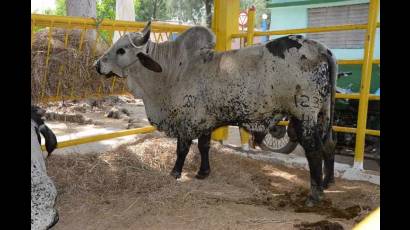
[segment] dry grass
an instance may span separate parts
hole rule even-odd
[[[92,66],[94,61],[109,47],[104,43],[98,42],[94,52],[95,42],[90,40],[85,34],[81,50],[79,49],[81,37],[81,31],[77,30],[69,30],[54,28],[52,30],[52,38],[50,42],[49,59],[47,66],[48,38],[49,29],[43,29],[36,32],[34,38],[31,54],[31,81],[32,103],[37,103],[41,98],[44,83],[45,81],[44,96],[46,98],[56,96],[57,92],[57,88],[59,88],[59,96],[63,96],[66,98],[72,95],[78,97],[83,97],[97,93],[100,86],[102,93],[108,93],[110,90],[112,79],[103,79],[95,70]],[[120,92],[124,83],[123,80],[117,79],[117,83],[114,92]],[[68,40],[67,47],[65,47],[65,36],[68,32]]]
[[[313,210],[300,209],[308,190],[308,171],[291,169],[278,165],[274,165],[234,155],[231,150],[214,143],[211,149],[210,157],[212,170],[210,177],[204,180],[195,180],[194,176],[199,166],[200,157],[196,145],[192,146],[184,167],[183,177],[177,181],[168,175],[173,165],[175,158],[176,141],[154,133],[141,136],[135,143],[124,145],[113,151],[100,154],[74,155],[63,156],[53,155],[48,162],[48,172],[55,182],[59,193],[57,204],[60,214],[60,221],[55,229],[256,229],[293,229],[293,224],[300,224],[301,220],[314,222],[325,219],[336,220],[346,227],[351,227],[355,221],[363,217],[369,210],[379,205],[379,187],[367,183],[338,180],[331,193],[327,193],[328,199],[324,206]],[[353,219],[347,214],[352,214]]]

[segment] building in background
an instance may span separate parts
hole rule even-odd
[[[369,0],[270,0],[266,6],[271,9],[269,30],[279,30],[328,26],[346,24],[363,24],[367,23],[368,15]],[[318,33],[302,34],[309,38],[317,40],[328,46],[335,54],[338,59],[363,59],[365,30],[357,30],[353,31],[345,31],[322,33]],[[338,81],[338,87],[349,88],[354,92],[358,92],[360,87],[361,65],[343,65],[339,67],[339,71],[348,71],[353,72],[353,75],[343,78]],[[380,87],[379,82],[379,65],[373,65],[371,87],[370,92],[373,93]],[[374,55],[374,59],[380,59],[380,29],[377,29],[375,42]],[[270,36],[271,39],[281,36]],[[380,13],[377,20],[380,21]]]

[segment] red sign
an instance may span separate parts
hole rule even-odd
[[[246,12],[241,12],[239,15],[239,25],[243,26],[247,24],[248,16]]]

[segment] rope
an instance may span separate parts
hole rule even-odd
[[[133,42],[129,35],[129,33],[126,34],[126,35],[129,41],[134,48],[140,48],[143,46],[136,46]]]

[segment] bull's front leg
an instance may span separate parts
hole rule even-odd
[[[180,178],[185,160],[190,148],[191,144],[192,144],[192,140],[182,138],[178,138],[177,143],[177,158],[174,167],[171,172],[170,175],[176,178],[176,179]]]
[[[198,142],[198,148],[200,152],[201,156],[201,161],[200,168],[196,176],[197,179],[203,179],[207,177],[210,173],[209,157],[209,153],[211,136],[211,132],[209,132],[199,137]]]

